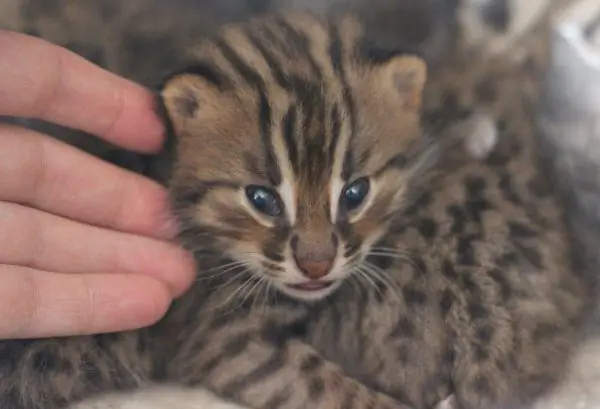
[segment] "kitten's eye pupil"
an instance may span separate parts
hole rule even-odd
[[[280,200],[277,194],[268,188],[259,186],[248,186],[246,189],[246,195],[251,204],[259,211],[271,217],[277,217],[283,212],[280,204]]]
[[[342,198],[341,198],[346,209],[350,211],[354,210],[361,206],[367,196],[369,192],[370,184],[368,178],[360,178],[349,184],[345,187],[342,193]]]

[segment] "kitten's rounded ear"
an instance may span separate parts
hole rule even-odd
[[[169,119],[176,135],[180,135],[184,131],[198,121],[200,113],[200,109],[214,104],[217,91],[211,83],[201,76],[190,73],[181,73],[170,77],[164,82],[160,91],[160,95],[165,112]]]
[[[410,55],[404,55],[402,56],[396,56],[381,64],[376,70],[378,78],[377,82],[386,89],[397,92],[403,103],[405,108],[409,110],[419,110],[421,107],[423,90],[427,79],[427,66],[424,60],[416,56]]]

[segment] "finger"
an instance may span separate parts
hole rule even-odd
[[[65,217],[108,228],[157,237],[172,237],[176,230],[169,211],[167,195],[164,189],[150,180],[97,159],[66,144],[27,129],[5,125],[0,127],[0,200],[22,203]]]
[[[163,316],[172,300],[167,288],[158,281],[148,277],[129,275],[103,274],[92,275],[88,274],[68,275],[39,271],[25,267],[0,265],[0,313],[3,317],[0,321],[0,339],[30,338],[101,333],[134,329],[152,324]]]
[[[142,87],[98,67],[70,51],[37,38],[0,29],[0,115],[36,118],[85,131],[125,148],[151,152],[159,148],[162,141],[163,127],[153,110],[153,98],[150,92]]]
[[[13,203],[0,202],[0,263],[30,267],[36,269],[66,273],[75,273],[79,272],[94,273],[109,272],[147,275],[168,284],[174,295],[179,295],[187,289],[194,273],[193,262],[189,254],[173,244],[140,236],[117,232],[83,224]]]

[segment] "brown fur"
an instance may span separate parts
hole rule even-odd
[[[182,242],[198,256],[198,282],[159,325],[134,333],[67,339],[0,343],[0,357],[8,357],[0,368],[0,406],[18,409],[57,409],[96,393],[166,382],[208,389],[250,408],[378,409],[401,408],[429,409],[453,393],[460,409],[503,409],[532,400],[553,385],[568,362],[586,306],[585,279],[571,269],[569,232],[550,185],[539,171],[529,100],[523,90],[533,82],[526,76],[515,76],[515,66],[496,62],[466,69],[451,63],[429,80],[422,103],[428,118],[450,115],[449,101],[463,99],[473,104],[483,84],[494,96],[487,104],[498,121],[501,142],[485,162],[463,158],[448,169],[433,161],[437,144],[420,129],[420,89],[425,76],[419,60],[409,55],[380,61],[367,60],[352,47],[360,37],[353,19],[340,23],[341,54],[350,100],[326,46],[333,37],[326,21],[303,14],[288,17],[288,23],[311,42],[311,54],[325,73],[321,80],[314,77],[305,53],[295,54],[296,40],[275,51],[283,70],[323,86],[309,87],[299,117],[309,106],[339,109],[339,128],[331,115],[300,122],[294,139],[298,144],[298,210],[304,209],[305,222],[337,230],[343,246],[360,248],[350,262],[355,271],[329,296],[308,302],[284,295],[271,284],[291,274],[288,251],[290,238],[302,228],[253,212],[240,193],[247,184],[278,185],[289,176],[271,164],[262,141],[260,97],[220,54],[223,46],[211,41],[193,51],[196,59],[216,65],[228,79],[221,88],[188,70],[168,79],[162,93],[178,141],[178,152],[170,187],[177,211],[183,223]],[[223,37],[261,75],[271,108],[272,147],[277,159],[284,155],[280,126],[288,107],[298,100],[298,89],[279,86],[254,45],[248,45],[248,30],[260,37],[275,21],[268,18],[225,29]],[[352,156],[345,180],[365,175],[375,180],[376,196],[365,210],[338,222],[328,215],[331,175],[345,167],[346,151]],[[332,145],[336,154],[328,161],[311,162],[309,153],[324,155]],[[340,129],[337,145],[332,144],[334,129]],[[381,167],[394,157],[396,166]],[[435,134],[443,144],[445,133]]]

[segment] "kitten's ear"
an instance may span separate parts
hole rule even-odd
[[[198,75],[185,73],[173,76],[166,80],[162,87],[160,94],[163,106],[166,113],[176,135],[179,135],[199,120],[201,110],[209,109],[215,102],[218,91],[214,86],[204,78]]]
[[[404,107],[408,110],[420,110],[422,102],[422,96],[424,87],[427,80],[427,66],[424,60],[418,57],[410,55],[411,56],[396,56],[387,61],[380,64],[375,70],[377,83],[387,92],[391,91],[396,92],[402,101]]]

